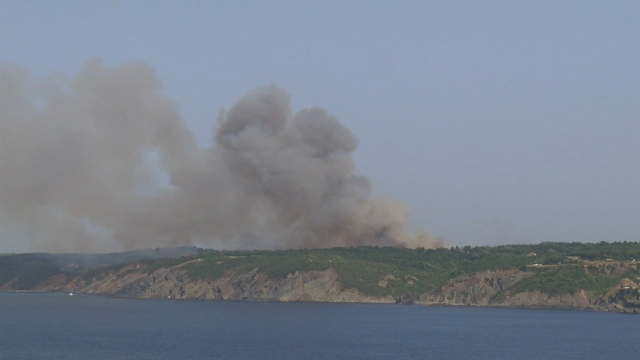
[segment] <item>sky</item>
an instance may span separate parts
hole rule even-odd
[[[407,204],[412,210],[411,229],[424,229],[454,245],[488,245],[550,241],[640,241],[640,2],[530,1],[507,2],[501,1],[298,1],[92,1],[0,1],[0,62],[23,66],[40,78],[58,72],[75,75],[89,58],[101,58],[108,67],[139,60],[150,64],[162,81],[165,93],[175,101],[185,122],[202,146],[210,145],[219,110],[228,108],[255,86],[276,84],[290,93],[294,110],[317,106],[327,109],[360,140],[356,153],[357,173],[368,176],[377,195],[388,195]],[[15,243],[0,251],[22,251]]]

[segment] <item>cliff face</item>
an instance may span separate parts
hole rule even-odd
[[[434,305],[467,306],[491,306],[510,307],[580,309],[598,309],[584,292],[572,294],[564,294],[556,296],[551,296],[536,291],[528,292],[510,293],[511,287],[523,279],[533,275],[533,273],[520,271],[516,269],[480,272],[469,276],[463,276],[452,279],[438,291],[434,293],[422,295],[420,299],[421,304]]]
[[[227,272],[215,280],[195,280],[190,278],[188,274],[180,265],[167,268],[163,268],[147,273],[141,265],[133,265],[108,274],[104,278],[94,281],[89,284],[76,280],[66,284],[64,289],[83,293],[142,298],[198,299],[225,300],[285,301],[352,302],[385,303],[399,302],[391,296],[382,297],[370,296],[354,289],[343,289],[337,272],[332,268],[322,271],[296,272],[280,279],[272,279],[255,269],[246,273]],[[611,288],[606,294],[599,297],[593,297],[582,291],[571,294],[564,294],[552,296],[538,291],[511,292],[511,288],[522,279],[532,276],[531,272],[510,269],[506,270],[478,272],[472,275],[454,278],[435,292],[420,295],[416,303],[426,305],[463,306],[482,306],[575,309],[634,312],[640,312],[640,309],[631,306],[622,288],[638,286],[627,279]],[[398,301],[402,303],[413,303],[413,297],[411,301]],[[44,290],[55,290],[52,286]],[[405,293],[404,298],[412,296]]]
[[[536,291],[519,292],[511,296],[500,302],[495,303],[497,306],[510,307],[543,308],[576,309],[595,310],[609,310],[605,307],[596,306],[594,301],[583,291],[577,292],[573,294],[564,294],[552,296]]]
[[[488,271],[481,272],[468,276],[463,276],[452,279],[438,291],[428,294],[423,294],[419,300],[422,304],[437,305],[487,306],[494,304],[493,298],[501,292],[506,290],[522,279],[532,275],[531,273],[510,269],[511,270]]]
[[[463,276],[452,279],[439,290],[433,293],[423,294],[420,298],[420,303],[427,305],[467,306],[485,306],[508,307],[572,309],[629,312],[640,312],[640,302],[630,296],[631,289],[637,289],[639,285],[625,278],[613,286],[602,296],[593,296],[584,291],[555,295],[551,295],[537,291],[531,291],[513,292],[511,287],[523,279],[533,275],[533,273],[511,269],[507,270],[481,272],[468,276]]]
[[[421,295],[420,303],[427,305],[475,306],[523,307],[527,308],[598,309],[584,292],[573,294],[564,294],[557,296],[551,296],[538,292],[520,292],[515,294],[510,292],[511,287],[523,279],[533,275],[533,273],[520,271],[516,269],[480,272],[469,276],[463,276],[452,279],[437,292]]]
[[[124,268],[118,272],[110,274],[101,280],[95,281],[88,285],[79,284],[77,291],[92,294],[102,294],[129,297],[153,298],[192,299],[281,301],[357,302],[394,302],[393,297],[375,297],[366,295],[354,289],[342,289],[336,271],[332,269],[291,274],[283,279],[271,279],[255,269],[245,274],[226,273],[216,281],[204,280],[191,280],[185,271],[179,267],[157,269],[150,274],[144,273],[130,272],[131,268]]]

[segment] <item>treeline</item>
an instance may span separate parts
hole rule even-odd
[[[566,261],[568,257],[578,257],[583,260],[605,260],[609,259],[625,261],[635,260],[640,260],[640,242],[607,242],[603,241],[598,243],[587,243],[573,242],[569,243],[557,242],[545,242],[533,245],[505,245],[493,247],[477,247],[451,248],[450,250],[469,254],[472,260],[475,255],[498,254],[527,255],[530,253],[536,253],[536,257],[544,263],[553,264]]]

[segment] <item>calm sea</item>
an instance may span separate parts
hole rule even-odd
[[[123,299],[80,295],[19,293],[0,293],[0,359],[263,359],[537,359],[640,359],[640,316],[597,312],[476,308],[430,308],[415,306],[360,304],[231,302]]]

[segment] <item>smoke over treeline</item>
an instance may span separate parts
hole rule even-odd
[[[213,146],[203,149],[197,144],[191,131],[185,127],[173,101],[163,94],[160,82],[151,68],[141,62],[108,68],[98,60],[90,60],[73,79],[57,74],[39,82],[19,68],[0,64],[0,227],[20,236],[34,251],[96,251],[196,244],[203,246],[223,248],[310,248],[369,244],[430,247],[439,244],[426,233],[415,235],[404,230],[410,213],[404,205],[387,198],[372,198],[369,179],[354,174],[355,165],[351,154],[358,146],[357,138],[325,110],[316,107],[292,113],[288,94],[275,86],[260,87],[250,92],[226,112],[221,112],[213,132]],[[159,174],[165,174],[170,184],[158,184]]]

